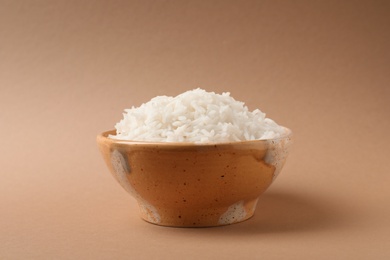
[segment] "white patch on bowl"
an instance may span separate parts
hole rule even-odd
[[[238,222],[245,220],[246,216],[247,216],[247,212],[244,206],[244,201],[242,200],[230,206],[227,211],[220,216],[219,220],[219,224],[223,224],[222,225],[226,224],[230,224]]]
[[[274,181],[281,171],[283,167],[290,150],[290,147],[292,142],[291,137],[286,137],[288,138],[283,138],[271,140],[266,140],[266,141],[268,145],[268,149],[266,154],[264,158],[264,161],[268,164],[272,164],[275,168],[275,173],[274,171],[273,181]]]
[[[258,200],[260,198],[257,198],[254,202],[251,209],[251,210],[252,215],[255,211],[257,206]]]
[[[121,186],[129,193],[134,197],[135,197],[139,204],[141,212],[148,218],[147,220],[154,223],[159,223],[161,219],[159,214],[156,208],[143,199],[136,191],[129,182],[128,177],[127,179],[127,174],[130,174],[130,166],[127,161],[122,154],[117,150],[111,151],[111,163],[116,174],[116,177]]]
[[[161,220],[161,218],[157,211],[155,207],[149,204],[144,200],[140,200],[138,201],[140,210],[143,215],[147,217],[147,219],[146,220],[153,223],[159,223]]]

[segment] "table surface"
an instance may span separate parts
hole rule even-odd
[[[389,183],[390,79],[390,4],[385,1],[98,1],[93,3],[74,1],[0,1],[0,147],[0,259],[303,259],[390,259],[390,194]],[[139,105],[158,95],[175,95],[196,87],[220,93],[228,90],[235,99],[245,102],[251,110],[259,108],[275,121],[292,129],[294,133],[294,147],[280,176],[261,197],[254,217],[244,223],[215,228],[167,228],[146,223],[139,218],[137,202],[121,188],[110,175],[97,149],[96,134],[112,128],[121,119],[123,109]]]

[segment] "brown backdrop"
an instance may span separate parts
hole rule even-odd
[[[389,184],[390,110],[390,1],[50,1],[46,0],[20,1],[0,0],[0,239],[0,259],[218,259],[223,257],[229,259],[304,259],[388,259],[390,227]],[[244,223],[220,228],[194,229],[164,228],[148,224],[139,219],[135,200],[123,191],[109,174],[98,152],[95,141],[96,134],[112,128],[119,119],[124,108],[139,105],[157,95],[175,95],[196,87],[218,92],[228,91],[238,100],[244,101],[251,109],[260,108],[279,123],[291,128],[295,135],[294,149],[282,173],[274,184],[261,198],[255,217]]]

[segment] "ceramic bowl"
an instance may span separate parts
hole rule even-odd
[[[217,226],[231,224],[243,221],[253,216],[259,196],[268,188],[280,172],[285,162],[291,143],[292,132],[285,127],[285,133],[282,137],[273,139],[224,143],[197,144],[189,143],[164,143],[116,140],[108,138],[108,134],[115,134],[114,130],[101,133],[97,138],[98,146],[111,173],[121,186],[135,198],[139,205],[141,217],[148,222],[164,226],[187,227],[196,227]]]

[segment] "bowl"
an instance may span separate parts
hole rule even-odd
[[[259,196],[266,190],[279,174],[284,164],[292,142],[292,132],[285,127],[285,133],[282,137],[266,140],[261,140],[220,143],[197,144],[191,143],[149,142],[119,140],[108,138],[110,134],[115,135],[115,130],[105,132],[97,136],[97,142],[102,155],[111,173],[121,186],[136,199],[139,205],[141,218],[151,223],[164,226],[183,227],[202,227],[226,225],[241,222],[253,216]]]

